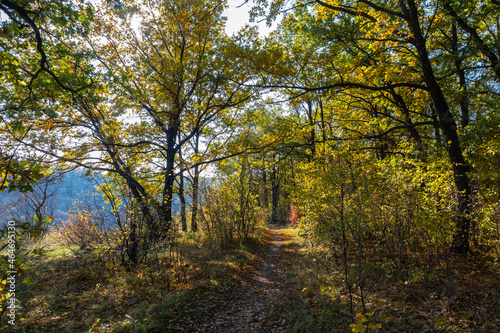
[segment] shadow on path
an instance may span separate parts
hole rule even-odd
[[[201,328],[199,332],[227,333],[244,332],[242,333],[257,332],[272,332],[265,324],[269,322],[266,319],[272,311],[272,305],[282,285],[282,277],[276,266],[279,260],[281,246],[283,245],[284,237],[279,227],[269,227],[269,244],[262,263],[253,274],[249,278],[242,282],[241,286],[214,317],[209,327]]]

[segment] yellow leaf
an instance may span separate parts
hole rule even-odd
[[[355,323],[350,325],[352,332],[365,332],[367,327],[367,326],[363,324]]]

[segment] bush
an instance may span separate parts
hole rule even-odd
[[[93,217],[91,212],[80,210],[78,210],[74,213],[70,213],[68,221],[62,223],[62,224],[59,228],[60,231],[65,237],[69,246],[76,246],[82,250],[91,249],[102,242],[101,235],[96,224],[93,221]]]
[[[267,215],[263,209],[257,205],[256,195],[253,194],[249,186],[243,182],[241,178],[233,178],[229,177],[221,184],[206,187],[203,193],[202,208],[201,213],[202,225],[211,245],[222,251],[227,250],[237,239],[245,239],[259,230],[259,228],[267,222]]]

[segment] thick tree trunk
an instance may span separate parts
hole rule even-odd
[[[199,185],[199,170],[198,166],[195,166],[194,170],[192,194],[192,205],[191,226],[191,231],[196,232],[198,228],[198,207]]]
[[[436,111],[438,115],[440,123],[445,139],[449,159],[453,170],[455,187],[458,199],[458,212],[456,222],[456,233],[454,237],[453,251],[464,254],[470,252],[469,234],[470,234],[471,189],[467,173],[468,168],[463,155],[458,136],[457,129],[457,125],[451,113],[446,99],[436,78],[431,64],[426,46],[426,41],[420,28],[417,8],[414,0],[406,0],[408,7],[407,9],[400,1],[401,9],[406,16],[415,39],[414,44],[418,52],[419,59],[421,63],[424,78]]]
[[[173,193],[175,178],[174,169],[175,165],[176,147],[175,148],[177,136],[179,126],[176,121],[172,121],[167,131],[167,150],[164,185],[163,192],[163,200],[161,206],[161,223],[159,232],[162,236],[166,236],[166,233],[170,231],[172,223],[172,213]]]
[[[132,177],[130,168],[126,167],[124,172],[119,173],[126,181],[127,185],[131,192],[133,197],[136,201],[149,228],[150,236],[155,239],[157,235],[157,226],[156,221],[150,210],[150,206],[148,204],[148,198],[144,188]],[[133,266],[138,262],[139,242],[137,216],[132,216],[130,224],[130,228],[127,243],[127,247],[126,252],[128,256],[128,260]]]

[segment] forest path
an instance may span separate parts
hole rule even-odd
[[[270,226],[268,229],[267,249],[261,255],[262,262],[251,274],[248,278],[242,281],[242,285],[233,294],[220,309],[211,320],[210,328],[202,328],[201,332],[218,332],[223,333],[242,332],[246,333],[255,332],[279,332],[279,327],[272,327],[270,322],[267,317],[272,313],[273,302],[276,298],[283,284],[283,275],[280,271],[279,264],[281,248],[285,240],[285,236],[281,227]]]

